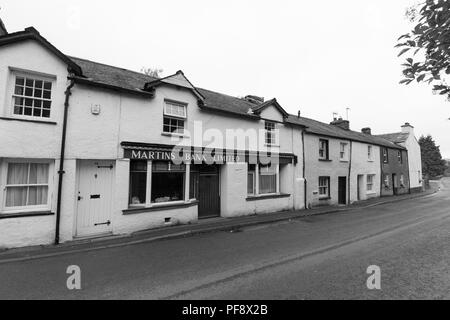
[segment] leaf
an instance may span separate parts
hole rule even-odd
[[[410,50],[410,48],[406,48],[402,50],[398,55],[398,57],[399,57],[405,53]]]
[[[426,75],[427,74],[423,74],[421,75],[417,78],[417,82],[419,82],[423,81]]]

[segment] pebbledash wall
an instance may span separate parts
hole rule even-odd
[[[198,220],[198,203],[189,199],[182,207],[143,207],[131,211],[129,201],[130,159],[126,158],[122,143],[126,141],[138,144],[171,145],[178,143],[178,139],[162,133],[165,98],[187,104],[187,115],[186,128],[194,133],[194,126],[201,124],[203,131],[213,129],[225,135],[226,129],[256,129],[264,131],[265,119],[277,123],[279,145],[271,148],[272,153],[289,154],[293,160],[280,166],[278,193],[268,196],[248,195],[248,165],[245,160],[235,163],[227,163],[220,166],[220,215],[226,217],[299,209],[304,208],[304,195],[302,127],[283,122],[283,114],[273,105],[263,110],[259,119],[247,119],[201,110],[198,106],[198,98],[189,90],[165,85],[157,86],[154,98],[80,84],[76,84],[72,90],[69,109],[60,229],[61,242],[70,241],[78,237],[79,189],[81,171],[85,163],[112,163],[111,209],[109,233],[122,234],[167,225],[167,218],[171,218],[172,223],[189,223]],[[3,187],[6,183],[8,163],[49,162],[48,199],[46,206],[8,210],[5,206],[5,191],[0,192],[0,247],[7,248],[34,245],[51,244],[54,240],[58,173],[65,91],[69,83],[68,78],[67,64],[33,39],[3,46],[0,51],[0,177]],[[36,119],[24,116],[20,119],[11,111],[13,87],[16,71],[32,77],[49,79],[53,82],[51,117],[47,119]],[[223,140],[205,141],[202,146],[213,148],[236,148]],[[266,151],[267,147],[263,144],[249,145],[248,151]],[[182,144],[191,145],[189,137],[181,137]],[[100,111],[93,114],[94,105]]]

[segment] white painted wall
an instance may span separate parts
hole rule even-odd
[[[423,186],[422,179],[422,173],[423,175],[422,166],[421,151],[420,146],[416,138],[412,132],[406,141],[403,145],[408,151],[408,158],[410,181],[410,188],[413,189],[415,188],[420,190]]]

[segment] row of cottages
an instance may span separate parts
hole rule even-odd
[[[275,99],[266,101],[255,96],[238,98],[195,87],[182,72],[160,79],[131,71],[65,55],[32,28],[0,36],[0,224],[0,247],[14,247],[65,242],[80,238],[124,234],[147,229],[194,222],[202,218],[228,217],[303,209],[321,205],[347,204],[359,200],[409,191],[408,155],[404,147],[379,137],[348,130],[348,123],[338,119],[331,125],[300,117],[289,115]]]

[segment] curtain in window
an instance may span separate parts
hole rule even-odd
[[[260,188],[259,193],[261,194],[265,194],[276,193],[276,178],[277,178],[276,174],[274,175],[260,175],[259,182]]]

